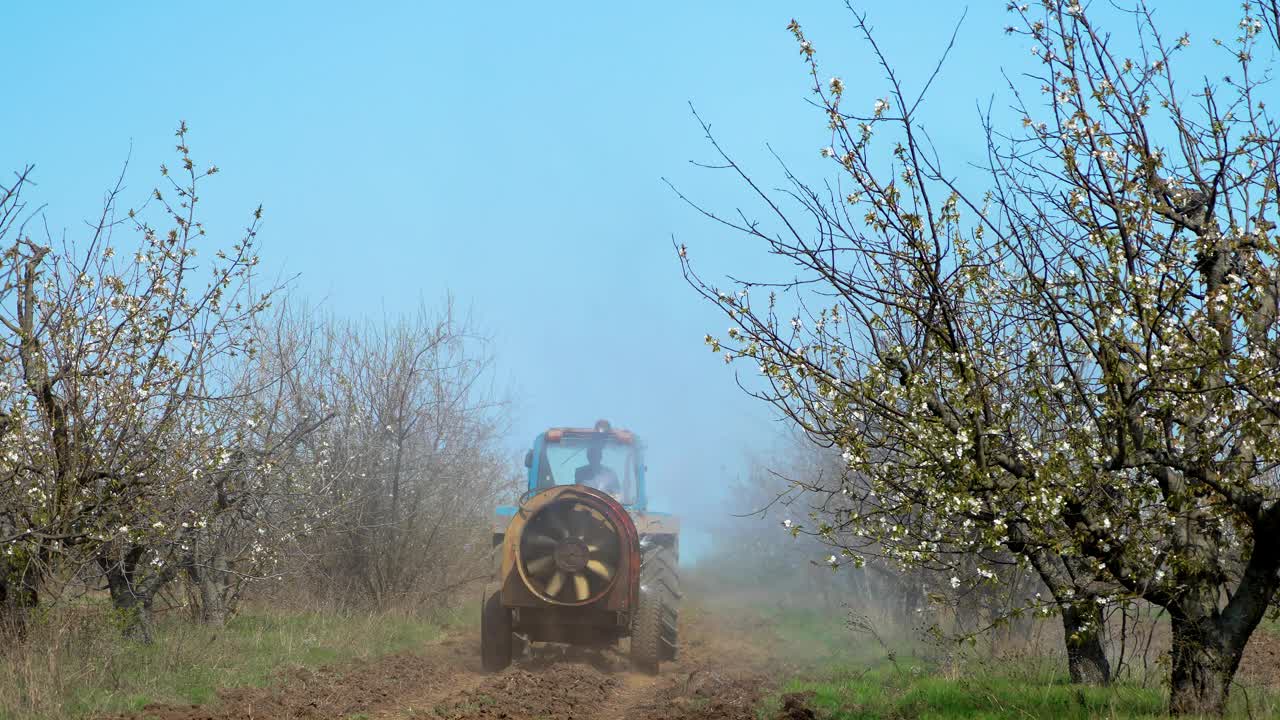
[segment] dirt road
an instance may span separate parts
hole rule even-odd
[[[544,647],[500,674],[483,674],[479,667],[477,629],[458,631],[415,653],[394,655],[355,664],[286,673],[271,687],[222,691],[219,702],[207,707],[152,706],[128,718],[164,720],[299,719],[458,720],[482,718],[653,720],[659,719],[754,720],[757,703],[783,666],[771,659],[764,630],[750,620],[693,608],[686,608],[681,619],[682,650],[678,660],[664,664],[658,677],[633,672],[624,655],[615,653],[575,653]]]
[[[817,650],[783,642],[764,613],[736,610],[731,605],[684,604],[680,621],[681,653],[679,660],[664,664],[658,677],[633,672],[624,654],[613,653],[572,653],[545,647],[499,674],[482,674],[478,654],[478,626],[456,631],[416,651],[336,666],[285,672],[270,687],[229,689],[219,693],[219,702],[203,707],[154,706],[119,720],[464,720],[476,718],[523,720],[755,720],[763,698],[778,680],[803,671],[804,666],[782,659],[813,655]],[[1269,633],[1257,633],[1240,668],[1240,678],[1254,686],[1280,687],[1280,639]],[[776,714],[797,720],[814,717],[800,696],[793,696]],[[1152,662],[1165,650],[1155,647]]]

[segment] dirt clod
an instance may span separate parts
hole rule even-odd
[[[456,700],[438,705],[435,709],[436,716],[448,720],[468,720],[474,718],[592,718],[600,700],[608,695],[617,685],[616,680],[587,665],[579,664],[552,665],[539,671],[514,669],[486,680],[479,687],[462,693]]]

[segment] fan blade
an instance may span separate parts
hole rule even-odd
[[[584,528],[580,537],[585,541],[590,543],[604,539],[604,528],[597,522],[588,522]]]
[[[613,573],[613,569],[602,561],[593,559],[586,564],[586,569],[606,581],[610,579]]]
[[[576,595],[578,601],[586,601],[590,596],[589,584],[586,575],[579,573],[574,573],[573,579]]]
[[[526,569],[529,574],[537,576],[545,574],[549,570],[555,566],[555,558],[553,554],[548,554],[526,562]]]
[[[612,543],[604,542],[598,542],[594,543],[588,542],[587,547],[588,552],[594,557],[601,553],[608,554],[612,554],[612,552],[615,548]]]
[[[571,537],[582,538],[585,528],[585,523],[583,517],[583,513],[576,509],[571,509],[566,512],[567,520],[566,525]]]
[[[551,597],[557,596],[564,586],[564,575],[562,571],[557,570],[548,582],[544,590],[545,594]]]
[[[616,556],[617,550],[617,537],[611,532],[606,533],[599,533],[598,536],[587,539],[588,552],[594,557],[598,556],[602,554],[608,557],[612,557]]]
[[[532,547],[553,549],[558,545],[558,541],[546,535],[530,534],[525,537],[525,542]]]
[[[565,524],[565,520],[560,514],[566,505],[559,504],[551,507],[544,511],[546,518],[546,523],[550,528],[558,533],[562,539],[569,536],[569,531]]]

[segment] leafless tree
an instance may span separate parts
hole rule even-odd
[[[490,515],[499,494],[509,489],[511,463],[501,448],[506,402],[492,387],[491,359],[484,341],[449,302],[438,314],[422,306],[414,315],[372,326],[330,320],[323,327],[327,377],[311,381],[323,387],[335,418],[307,441],[319,468],[310,480],[325,499],[322,511],[330,521],[317,529],[309,544],[328,587],[343,601],[385,607],[411,600],[423,601],[481,577],[488,569]]]

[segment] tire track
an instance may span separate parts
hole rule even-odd
[[[612,650],[596,652],[539,648],[534,658],[526,658],[436,706],[434,715],[398,717],[432,717],[448,720],[509,719],[552,720],[754,720],[761,697],[768,690],[773,664],[767,649],[757,642],[760,633],[741,617],[723,617],[695,609],[680,617],[681,652],[676,660],[662,664],[660,674],[652,675],[634,670],[624,652]]]
[[[264,688],[236,688],[220,691],[218,702],[205,706],[154,705],[132,714],[117,716],[117,720],[323,720],[366,717],[372,720],[593,720],[755,720],[757,707],[777,669],[762,638],[768,638],[748,617],[690,607],[679,618],[680,654],[675,660],[663,663],[658,676],[634,670],[623,648],[596,652],[542,645],[499,674],[481,672],[478,628],[457,631],[427,645],[422,651],[311,669],[295,669],[281,673],[274,684]]]

